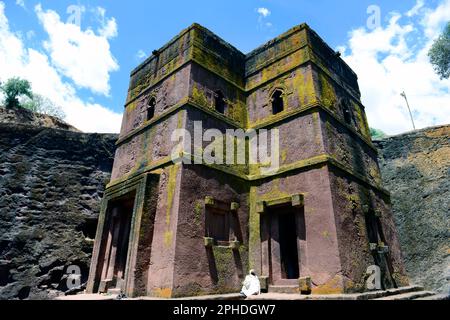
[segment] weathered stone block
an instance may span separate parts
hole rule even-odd
[[[301,277],[297,280],[299,280],[299,289],[300,293],[305,294],[310,294],[312,289],[312,286],[311,277]]]
[[[261,276],[259,277],[260,285],[261,292],[266,292],[268,291],[269,283],[269,277],[267,276]]]
[[[204,237],[204,243],[205,247],[212,247],[214,243],[214,239],[210,237]]]
[[[265,209],[265,205],[264,201],[260,201],[256,203],[256,212],[259,213],[264,213]]]
[[[213,197],[207,196],[205,198],[205,205],[208,205],[213,206],[215,203],[215,201]]]
[[[240,241],[234,240],[236,241],[231,241],[230,244],[230,248],[234,250],[238,250],[241,244],[240,245]]]
[[[303,206],[304,204],[303,195],[299,194],[298,194],[291,196],[292,206],[296,207]]]

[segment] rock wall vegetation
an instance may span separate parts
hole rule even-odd
[[[112,134],[88,134],[70,130],[76,129],[57,119],[45,116],[34,116],[26,111],[13,111],[0,108],[0,299],[48,299],[67,292],[67,266],[76,265],[81,269],[81,283],[86,283],[97,222],[99,207],[105,184],[109,181],[117,136]]]
[[[382,173],[384,186],[390,191],[393,209],[408,274],[412,282],[443,293],[450,294],[450,131],[450,125],[446,125],[417,131],[374,141],[379,150],[379,161]]]

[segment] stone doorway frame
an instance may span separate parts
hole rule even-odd
[[[93,251],[87,288],[87,293],[97,293],[100,285],[102,268],[100,265],[100,252],[104,244],[107,225],[109,220],[107,216],[109,204],[115,200],[133,192],[135,193],[134,204],[130,226],[128,249],[126,259],[126,264],[124,272],[124,282],[122,292],[128,296],[133,296],[134,291],[135,277],[134,272],[138,250],[138,238],[144,206],[144,202],[148,180],[148,176],[153,174],[143,174],[139,176],[119,183],[112,186],[108,187],[102,200],[96,234],[96,239]]]
[[[261,215],[260,221],[261,253],[261,280],[267,285],[299,285],[299,280],[303,276],[301,271],[306,270],[306,241],[297,239],[297,250],[299,265],[299,279],[285,279],[278,278],[274,279],[273,272],[272,252],[271,243],[272,239],[269,229],[271,223],[269,214],[270,210],[280,206],[285,206],[290,205],[293,210],[296,214],[304,213],[304,194],[292,194],[294,195],[270,200],[260,201],[256,202],[256,212]],[[296,220],[297,228],[297,238],[298,236],[298,229],[299,223],[298,216]],[[273,282],[276,280],[276,284]]]

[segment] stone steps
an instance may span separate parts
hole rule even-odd
[[[263,300],[267,299],[282,300],[286,299],[289,300],[375,300],[379,299],[394,300],[412,299],[430,297],[435,294],[429,291],[425,291],[421,286],[410,286],[391,289],[349,294],[339,294],[319,295],[315,294],[307,295],[301,295],[298,290],[298,286],[290,285],[276,285],[278,286],[270,285],[268,292],[259,296],[254,296],[250,299]]]
[[[405,286],[407,287],[394,288],[385,290],[371,291],[362,293],[346,294],[319,295],[314,295],[306,296],[306,300],[373,300],[406,294],[410,294],[418,292],[423,292],[423,288],[419,286]]]
[[[423,287],[412,285],[414,286],[409,286],[384,290],[372,291],[359,294],[358,293],[359,299],[357,300],[372,300],[386,297],[399,295],[417,292],[424,291]]]
[[[282,293],[295,294],[299,294],[299,286],[297,285],[269,285],[268,290],[269,293]]]
[[[346,294],[314,295],[303,295],[298,293],[298,286],[285,285],[283,286],[270,286],[269,289],[272,288],[271,292],[255,296],[248,297],[247,300],[449,300],[450,296],[436,293],[429,291],[425,291],[421,286],[411,286],[385,290],[383,291],[375,291],[362,293]],[[221,294],[201,296],[178,298],[175,300],[240,300],[243,298],[237,293]],[[111,300],[115,299],[117,295],[105,295],[95,294],[91,295],[85,294],[80,295],[61,297],[57,300]],[[163,298],[147,297],[141,297],[137,298],[129,298],[126,300],[160,300]],[[276,290],[291,291],[287,293],[283,292],[276,292],[272,290]],[[297,290],[293,293],[292,290]]]
[[[435,295],[435,293],[430,291],[417,291],[415,292],[411,292],[383,297],[374,299],[375,300],[415,300],[421,298],[429,297]]]
[[[65,296],[60,296],[55,298],[55,300],[70,300],[68,301],[75,300],[86,300],[90,301],[99,300],[115,300],[117,296],[117,295],[97,294],[88,294],[82,293],[84,294],[80,294]]]
[[[108,289],[108,294],[113,295],[119,295],[121,293],[121,289],[119,288],[112,288]]]
[[[334,299],[338,297],[347,297],[354,300],[364,300],[375,299],[395,295],[403,294],[412,292],[423,291],[423,288],[419,286],[406,286],[408,287],[403,287],[384,290],[373,291],[361,293],[349,294],[343,294],[321,295],[306,295],[305,298],[316,299],[314,298],[327,299]],[[299,287],[295,285],[270,285],[268,289],[268,293],[298,294],[299,294]]]

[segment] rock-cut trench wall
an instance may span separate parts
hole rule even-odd
[[[379,159],[384,185],[391,193],[392,205],[408,275],[413,283],[421,285],[428,289],[439,291],[445,294],[450,294],[450,125],[429,128],[391,137],[375,142],[379,150]]]
[[[81,284],[87,280],[100,203],[105,186],[110,178],[117,136],[113,134],[90,134],[27,124],[11,123],[0,123],[0,299],[50,299],[67,291],[67,267],[74,264],[81,269]]]

